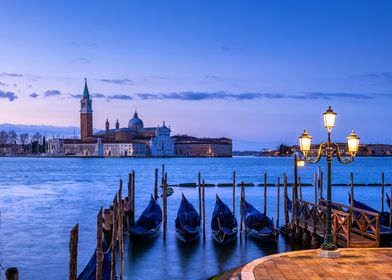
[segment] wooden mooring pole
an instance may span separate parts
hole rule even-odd
[[[232,210],[235,215],[235,196],[236,180],[236,173],[237,172],[233,171],[233,176],[232,180],[233,178],[232,194],[232,205],[233,203],[232,208],[234,210]]]
[[[205,182],[203,179],[202,186],[202,213],[203,229],[203,240],[205,243],[206,239],[206,221],[205,216],[206,218],[205,211]]]
[[[277,184],[277,211],[276,216],[277,214],[276,224],[276,228],[279,228],[279,224],[280,208],[280,177],[278,177]]]
[[[384,212],[384,205],[385,201],[384,203],[385,199],[384,197],[385,187],[385,183],[384,172],[382,172],[381,177],[382,182],[381,187],[381,210],[382,208],[381,212]]]
[[[244,183],[242,180],[241,184],[240,197],[240,239],[242,240],[243,227],[244,211],[243,212],[244,206]]]
[[[265,172],[264,175],[264,204],[263,209],[264,215],[267,215],[267,172]]]
[[[288,203],[288,199],[287,182],[287,176],[285,173],[284,176],[283,184],[284,190],[284,220],[286,233],[288,230],[289,218]]]
[[[70,253],[69,268],[69,280],[76,280],[77,276],[77,266],[78,236],[78,224],[76,224],[72,230],[71,229],[70,236],[69,249]]]
[[[156,201],[159,197],[158,192],[158,168],[155,169],[154,184],[154,198]]]
[[[198,194],[199,210],[199,214],[201,218],[202,215],[202,210],[201,195],[201,174],[202,173],[198,172]]]
[[[318,204],[317,185],[317,173],[315,172],[313,177],[314,179],[314,204]]]
[[[350,172],[350,189],[351,199],[350,203],[351,207],[354,207],[354,177],[352,172]]]
[[[101,207],[97,215],[97,236],[96,255],[96,280],[102,280],[102,271],[103,257],[102,238],[102,228],[103,224],[102,213],[102,207]]]
[[[167,228],[167,173],[164,174],[163,185],[163,238],[164,242],[166,242]],[[163,166],[163,171],[164,169],[164,164]]]
[[[323,173],[324,172],[320,171],[319,180],[319,188],[320,196],[319,194],[320,199],[323,198]]]
[[[113,221],[113,211],[112,211],[109,209],[104,209],[103,214],[103,221],[104,219],[103,229],[105,242],[108,244],[110,244],[112,239]]]
[[[111,271],[111,280],[116,280],[117,275],[116,270],[116,257],[117,243],[118,223],[118,212],[117,193],[113,201],[113,225],[111,246],[112,252]]]
[[[299,175],[298,180],[298,184],[300,196],[300,200],[303,201],[302,190],[301,178]]]
[[[124,232],[123,225],[124,210],[123,212],[124,206],[122,198],[122,181],[120,178],[120,184],[118,194],[118,201],[119,205],[118,210],[119,224],[119,228],[118,232],[119,238],[118,237],[119,243],[120,263],[120,280],[124,280],[124,241],[123,236]]]
[[[18,269],[15,267],[10,267],[6,270],[5,274],[6,280],[18,280]]]

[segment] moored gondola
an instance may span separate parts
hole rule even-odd
[[[381,212],[369,206],[368,205],[354,199],[353,202],[353,207],[368,211],[372,212],[377,213],[380,215],[380,225],[385,227],[389,227],[389,219],[390,213],[388,212]],[[351,203],[351,195],[352,194],[348,193],[348,198],[350,205]]]
[[[273,221],[269,217],[264,214],[260,212],[248,202],[244,201],[244,206],[243,211],[245,211],[245,224],[247,231],[248,235],[257,240],[269,242],[275,242],[277,237],[278,233],[274,226]]]
[[[103,241],[102,244],[103,257],[102,268],[102,280],[110,280],[111,278],[111,245],[109,248],[105,241]],[[96,278],[96,261],[97,259],[96,254],[96,250],[93,255],[91,257],[88,263],[81,273],[79,275],[76,280],[95,280]]]
[[[218,195],[216,197],[216,202],[211,221],[212,236],[214,240],[221,244],[226,244],[235,241],[237,237],[238,226],[237,221],[235,216],[226,204],[221,201]]]
[[[131,228],[130,233],[132,238],[137,239],[149,239],[157,235],[162,222],[162,212],[161,208],[152,195],[150,201],[150,202],[141,215],[137,221],[134,227]]]
[[[180,206],[178,210],[177,217],[175,221],[176,233],[178,239],[184,242],[189,242],[195,240],[200,236],[201,230],[201,220],[200,216],[195,209],[191,203],[185,198],[184,194],[182,194],[182,198]]]

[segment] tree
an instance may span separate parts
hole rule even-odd
[[[28,142],[29,138],[29,134],[25,133],[23,133],[19,135],[19,140],[22,145],[26,145]]]

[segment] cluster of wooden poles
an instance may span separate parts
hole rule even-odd
[[[96,273],[96,280],[102,280],[102,263],[103,259],[102,242],[103,236],[107,244],[110,244],[112,250],[111,279],[115,280],[117,275],[116,268],[116,252],[119,248],[120,266],[119,280],[124,280],[124,232],[129,232],[131,228],[135,225],[135,172],[133,171],[129,174],[128,189],[128,196],[123,199],[122,195],[123,187],[122,179],[119,188],[113,200],[113,205],[106,209],[99,209],[97,217]],[[77,257],[78,235],[78,224],[76,224],[70,234],[70,243],[69,280],[76,280],[77,276]],[[163,239],[166,243],[167,227],[167,207],[168,187],[167,174],[163,165],[161,183],[162,188],[163,224]],[[202,219],[203,241],[206,237],[205,208],[205,180],[201,180],[201,174],[199,171],[197,186],[198,190],[199,210]],[[288,185],[286,173],[283,178],[284,204],[284,223],[283,230],[292,229],[290,225],[294,225],[294,216],[289,222],[288,195]],[[314,173],[314,202],[318,204],[318,198],[323,196],[323,174],[319,168],[319,174]],[[281,183],[280,178],[277,178],[277,196],[276,227],[279,228],[279,219],[280,191]],[[233,172],[232,193],[232,209],[235,214],[236,200],[236,171]],[[266,216],[267,213],[267,173],[264,173],[264,198],[263,211]],[[158,169],[155,169],[155,178],[153,195],[156,200],[159,197],[158,192]],[[382,172],[382,212],[384,209],[384,200],[385,186],[384,175]],[[245,198],[245,183],[241,182],[241,209]],[[353,198],[354,196],[354,177],[351,172],[350,179],[350,191]],[[243,225],[244,220],[243,211],[241,211],[240,237],[246,229]],[[303,200],[301,179],[298,178],[299,199]],[[292,199],[298,197],[296,185],[292,189]],[[14,280],[18,278],[9,278],[9,280]],[[391,209],[391,218],[392,216],[392,207]]]

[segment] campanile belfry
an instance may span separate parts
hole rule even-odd
[[[83,94],[81,99],[80,120],[80,131],[81,139],[83,140],[85,139],[93,136],[93,118],[92,101],[90,98],[90,96],[87,84],[87,80],[85,78],[85,84]]]

